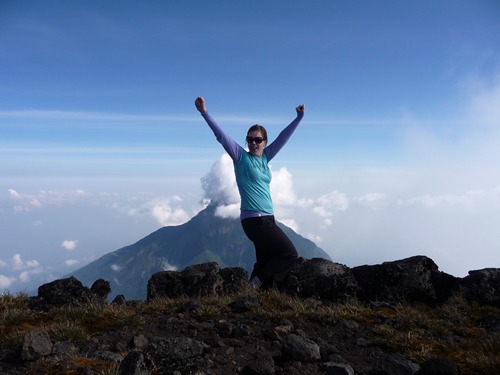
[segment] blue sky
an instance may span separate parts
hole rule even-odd
[[[249,126],[257,122],[267,127],[271,139],[293,119],[296,105],[306,104],[306,116],[287,146],[273,162],[273,191],[277,218],[318,243],[337,262],[352,266],[377,263],[419,254],[431,256],[443,271],[462,277],[471,269],[500,266],[500,173],[498,168],[500,132],[500,4],[496,0],[403,2],[399,1],[148,1],[4,1],[0,5],[0,290],[18,291],[63,275],[109,252],[136,241],[163,225],[178,225],[196,214],[214,194],[224,194],[228,204],[220,213],[234,214],[237,203],[230,164],[192,104],[199,94],[205,97],[209,111],[232,137],[242,141]],[[215,186],[201,186],[208,175]]]

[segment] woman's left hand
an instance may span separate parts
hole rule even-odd
[[[296,107],[297,114],[299,112],[304,112],[305,110],[305,106],[306,105],[302,104]]]

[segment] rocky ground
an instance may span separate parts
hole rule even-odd
[[[37,313],[38,325],[28,329],[18,346],[10,346],[4,339],[0,348],[0,374],[255,374],[395,374],[497,374],[500,360],[484,359],[474,366],[461,364],[449,359],[469,345],[465,332],[438,338],[430,326],[424,336],[441,342],[440,352],[425,353],[424,340],[411,342],[411,337],[398,343],[385,336],[380,327],[418,333],[420,328],[409,329],[408,314],[395,307],[383,304],[366,308],[359,305],[326,306],[317,301],[297,301],[273,292],[258,293],[250,291],[248,295],[241,295],[234,299],[184,299],[162,303],[130,302],[120,305],[116,303],[97,308],[94,302],[87,310],[99,310],[99,314],[88,314],[80,307],[72,309],[67,308]],[[488,314],[489,320],[476,320],[476,329],[489,324],[488,329],[500,331],[500,315]],[[67,319],[67,324],[85,327],[88,337],[66,325],[66,334],[61,334],[61,318]],[[427,344],[432,351],[437,350]]]
[[[41,286],[36,297],[0,295],[0,374],[80,374],[84,375],[207,374],[320,374],[403,375],[472,374],[491,375],[500,373],[500,309],[498,305],[500,269],[489,269],[474,273],[457,287],[453,278],[441,275],[427,258],[418,257],[371,268],[355,270],[354,276],[342,266],[318,260],[305,261],[293,270],[283,288],[263,291],[250,288],[246,273],[239,269],[220,269],[214,264],[197,265],[180,272],[164,272],[152,278],[148,287],[148,299],[144,301],[127,301],[121,295],[108,303],[109,283],[100,278],[89,289],[74,278],[62,279]]]

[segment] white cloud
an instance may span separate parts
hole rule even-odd
[[[192,215],[187,212],[182,206],[183,200],[180,196],[175,195],[164,197],[160,196],[153,198],[150,196],[134,197],[125,203],[115,204],[115,206],[119,211],[124,212],[129,216],[140,220],[145,216],[153,218],[156,222],[162,226],[180,225],[190,219]]]
[[[60,246],[69,251],[71,251],[75,250],[78,244],[78,240],[64,240]]]
[[[23,260],[20,254],[16,254],[11,258],[10,263],[12,270],[17,271],[21,271],[19,277],[21,281],[29,281],[29,274],[38,274],[42,272],[43,268],[40,263],[36,260],[32,260],[24,261]]]
[[[30,195],[22,194],[13,189],[8,189],[8,192],[11,198],[16,202],[13,209],[17,212],[29,211],[35,208],[40,208],[41,204],[40,200],[35,197],[36,196]]]
[[[388,198],[386,194],[380,193],[368,193],[364,195],[355,199],[360,204],[362,204],[375,209],[380,208],[386,205],[387,203]]]
[[[25,266],[24,262],[23,262],[20,254],[16,254],[12,257],[11,262],[11,264],[14,270],[18,270],[26,268],[25,267]]]
[[[123,267],[119,265],[115,264],[113,264],[109,267],[115,272],[117,272],[121,271],[121,270]]]
[[[80,261],[76,259],[67,259],[69,260],[65,260],[64,263],[67,266],[71,267],[76,265],[80,263]]]
[[[398,204],[405,206],[418,206],[431,209],[434,208],[451,208],[460,208],[469,211],[479,210],[483,209],[487,210],[493,208],[500,209],[500,184],[498,187],[489,189],[467,191],[461,194],[455,194],[425,195],[399,201]]]
[[[0,288],[10,288],[14,286],[19,283],[23,283],[25,284],[31,281],[33,275],[38,275],[42,274],[45,270],[42,266],[38,260],[32,260],[24,261],[20,254],[16,254],[7,261],[0,261],[2,266],[10,267],[10,271],[14,271],[12,275],[0,275]],[[15,276],[14,273],[18,273]]]
[[[15,280],[15,279],[12,278],[4,275],[0,275],[0,290],[2,290],[9,289]]]
[[[24,271],[19,274],[19,280],[22,282],[29,282],[31,278],[30,277],[30,272],[28,271]]]
[[[25,262],[27,268],[31,268],[32,269],[37,268],[41,265],[40,264],[37,260],[28,260],[27,262],[26,260],[26,264]]]
[[[216,208],[215,215],[222,218],[238,218],[240,214],[240,204],[238,203],[233,203],[235,204],[221,205],[220,205]]]
[[[293,219],[292,219],[284,218],[286,219],[282,219],[279,221],[296,232],[299,232],[300,228],[300,227],[297,222]]]
[[[171,199],[167,198],[163,199],[158,199],[151,202],[150,212],[152,216],[160,225],[164,226],[179,225],[187,221],[190,217],[185,210],[179,207],[172,207]]]
[[[349,200],[345,193],[341,193],[337,191],[333,191],[313,200],[313,205],[312,212],[319,216],[319,217],[323,219],[323,225],[329,226],[333,223],[331,219],[335,212],[344,211],[348,209],[349,205]]]
[[[235,179],[232,159],[227,154],[223,154],[218,161],[213,164],[209,173],[206,174],[202,179],[202,187],[205,195],[204,197],[215,203],[228,205],[229,204],[239,203],[239,196]]]
[[[270,188],[273,202],[276,206],[285,205],[292,205],[297,204],[297,197],[293,186],[292,179],[292,175],[285,166],[277,171],[272,171],[273,176]]]
[[[91,195],[80,189],[68,191],[45,191],[43,190],[35,194],[20,193],[14,189],[8,189],[9,196],[14,203],[13,209],[17,212],[27,212],[35,209],[39,209],[44,206],[48,205],[49,206],[60,205],[70,203],[74,203]]]
[[[8,189],[8,192],[11,197],[11,198],[16,199],[21,199],[21,195],[18,192],[13,189]]]
[[[177,271],[178,269],[179,268],[175,266],[170,264],[166,259],[163,259],[163,267],[162,267],[164,271]]]

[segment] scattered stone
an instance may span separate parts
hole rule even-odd
[[[273,358],[269,356],[263,356],[253,360],[243,367],[242,372],[243,375],[268,375],[275,374],[275,364]]]
[[[322,364],[321,368],[322,368],[324,374],[329,375],[354,375],[354,371],[350,365],[342,363],[331,362],[327,362]]]
[[[128,347],[133,350],[141,350],[145,348],[148,345],[149,341],[144,335],[140,334],[136,335],[135,334],[129,342]]]
[[[239,324],[233,329],[232,336],[234,337],[238,337],[251,336],[252,334],[252,330],[250,326],[246,324]]]
[[[73,356],[77,355],[78,351],[78,348],[73,344],[69,342],[65,341],[56,341],[53,345],[51,353],[51,355],[57,358],[61,359],[68,356]]]
[[[33,361],[38,359],[41,357],[49,355],[52,351],[53,345],[49,336],[46,330],[42,328],[38,328],[30,331],[24,335],[22,342],[21,349],[21,359],[24,361]]]
[[[305,362],[310,362],[318,360],[321,358],[320,351],[320,347],[313,341],[294,333],[288,334],[285,338],[283,348],[283,356],[288,359],[296,361]]]

